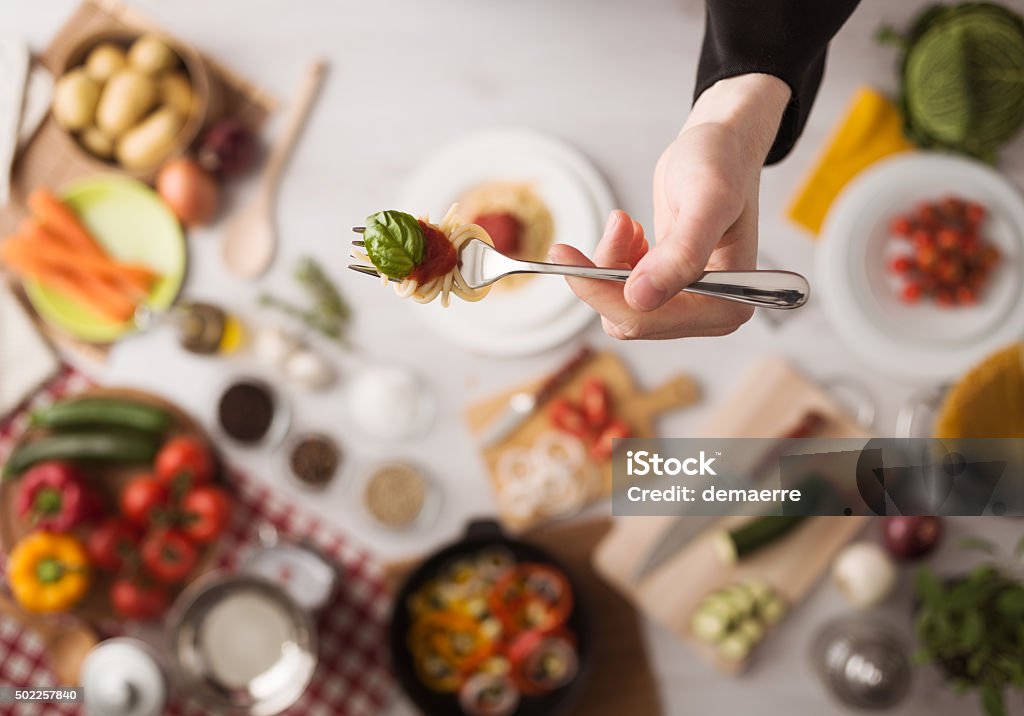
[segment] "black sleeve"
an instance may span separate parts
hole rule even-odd
[[[705,90],[719,80],[742,74],[761,73],[773,75],[784,81],[792,89],[792,98],[786,109],[774,143],[765,164],[777,163],[788,154],[803,130],[823,74],[828,43],[854,10],[859,0],[706,0],[706,28],[698,69],[694,100]]]

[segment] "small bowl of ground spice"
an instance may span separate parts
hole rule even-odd
[[[434,481],[418,468],[407,463],[389,462],[372,467],[363,477],[358,487],[359,498],[368,518],[377,526],[395,530],[407,530],[428,525],[438,515],[440,504],[440,493]]]
[[[224,434],[238,444],[249,447],[264,447],[277,445],[287,432],[290,419],[289,410],[277,391],[268,383],[258,378],[246,376],[233,378],[220,393],[217,403],[217,413],[218,425]]]
[[[301,487],[316,490],[321,490],[327,487],[337,474],[343,458],[342,450],[334,439],[321,433],[301,433],[290,440],[287,445],[286,458],[288,471],[294,481]]]

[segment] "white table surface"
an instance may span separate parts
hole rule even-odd
[[[375,0],[147,1],[134,3],[170,30],[287,101],[306,63],[315,55],[327,56],[332,67],[324,91],[286,174],[277,208],[282,247],[271,273],[257,285],[235,280],[220,268],[218,227],[192,232],[186,296],[220,303],[251,319],[266,315],[254,305],[261,289],[299,297],[289,274],[297,257],[311,253],[326,263],[356,309],[354,353],[332,350],[344,375],[374,362],[407,365],[426,375],[439,402],[438,420],[427,436],[398,446],[374,441],[354,433],[339,390],[288,396],[302,425],[326,430],[342,440],[348,459],[343,477],[325,495],[293,497],[385,558],[414,554],[457,535],[466,518],[494,511],[482,464],[460,416],[466,402],[553,368],[573,350],[570,345],[534,358],[503,360],[473,356],[435,338],[417,321],[416,306],[381,293],[379,285],[345,271],[349,227],[370,211],[395,203],[404,179],[427,154],[475,129],[516,124],[554,133],[585,151],[608,178],[623,208],[649,223],[651,171],[657,156],[678,130],[688,110],[703,23],[703,4],[697,0],[519,0]],[[701,406],[663,420],[663,435],[689,436],[715,402],[730,391],[737,372],[761,354],[786,354],[814,377],[856,377],[878,401],[878,431],[891,434],[898,409],[917,387],[874,374],[850,356],[814,301],[779,328],[758,317],[733,336],[715,339],[617,344],[604,336],[596,320],[583,336],[596,346],[617,349],[644,385],[653,385],[682,370],[697,376],[707,395]],[[672,714],[736,713],[755,705],[760,714],[836,714],[812,672],[806,655],[812,636],[828,617],[846,612],[832,585],[824,585],[764,647],[756,669],[741,680],[714,675],[684,647],[652,625],[645,626],[667,711]],[[813,276],[813,243],[783,217],[783,209],[857,87],[868,83],[886,90],[895,89],[895,52],[876,45],[871,36],[882,21],[904,24],[922,2],[864,3],[833,43],[828,70],[803,139],[788,159],[765,172],[762,184],[761,251],[771,264]],[[210,424],[215,391],[231,374],[256,368],[243,358],[220,360],[185,355],[165,331],[121,343],[97,376],[101,381],[162,391]],[[392,455],[422,462],[444,485],[445,504],[436,526],[415,536],[380,533],[361,522],[348,488],[361,466]],[[0,28],[21,34],[40,49],[74,6],[74,0],[12,1],[0,3]],[[974,713],[974,701],[956,701],[923,670],[904,714]],[[287,492],[279,455],[229,449],[230,459]],[[1022,531],[1020,521],[951,520],[951,531],[982,533],[1008,544]],[[1024,140],[1006,151],[1003,167],[1019,186],[1024,184]],[[880,613],[906,630],[907,589]],[[936,558],[951,571],[965,559],[950,546]],[[253,185],[244,182],[229,191],[231,204],[245,199]]]

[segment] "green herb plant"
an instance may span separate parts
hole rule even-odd
[[[318,262],[310,257],[304,257],[298,262],[294,274],[295,279],[304,289],[311,301],[308,307],[299,306],[268,293],[263,294],[260,298],[260,305],[275,308],[301,321],[309,328],[340,344],[348,345],[347,333],[352,317],[351,310],[338,289]]]
[[[918,663],[931,663],[940,666],[956,693],[978,692],[981,705],[987,716],[1006,716],[1005,698],[1007,690],[1024,690],[1024,587],[1019,574],[1019,564],[1000,557],[998,547],[981,538],[968,538],[961,542],[962,547],[984,552],[990,559],[963,576],[943,580],[927,567],[918,571],[915,582],[918,609],[915,626],[920,648],[916,656]],[[1013,554],[1018,561],[1024,556],[1024,537]]]

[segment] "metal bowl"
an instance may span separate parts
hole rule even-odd
[[[184,690],[210,709],[255,716],[271,716],[287,709],[301,697],[310,683],[317,664],[317,648],[313,622],[309,611],[301,607],[278,585],[264,578],[248,574],[225,575],[221,572],[195,583],[181,594],[169,616],[169,644]],[[271,663],[261,663],[266,660],[256,656],[259,663],[230,676],[218,672],[209,648],[215,643],[222,648],[233,640],[234,631],[225,638],[223,621],[214,628],[219,606],[242,595],[249,595],[263,601],[286,622],[275,626],[286,633],[271,634],[269,638],[280,640],[280,655]],[[253,626],[262,625],[265,640],[274,619],[257,618],[244,620],[246,627],[239,630],[236,644],[254,654],[252,644],[260,642],[260,634]],[[238,670],[239,659],[232,660],[232,669]]]

